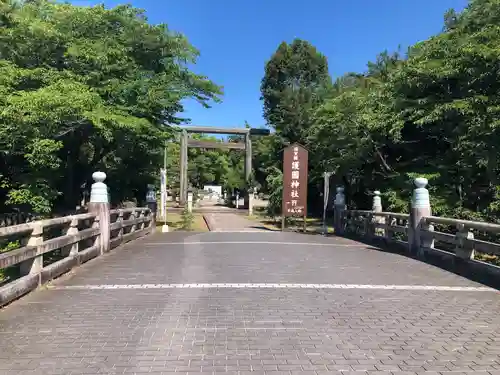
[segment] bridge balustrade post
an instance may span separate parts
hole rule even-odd
[[[420,235],[420,241],[421,241],[418,255],[425,258],[426,252],[430,250],[430,249],[434,249],[435,242],[433,237],[434,227],[433,225],[422,221],[421,228],[425,230],[425,232],[421,232]]]
[[[363,231],[363,235],[371,239],[374,235],[374,228],[373,221],[375,217],[372,212],[371,212],[364,216]]]
[[[377,224],[385,224],[385,218],[380,216],[374,215],[372,220],[373,226],[372,236],[376,236],[379,235],[383,237],[385,237],[385,230],[382,228],[377,228]],[[374,193],[372,208],[373,213],[379,213],[383,212],[383,210],[381,198],[381,192],[377,190]]]
[[[146,216],[146,209],[141,209],[139,212],[139,218],[142,220],[144,220]],[[139,229],[137,229],[143,231],[141,230],[145,229],[145,225],[146,225],[144,221],[143,221],[139,224]]]
[[[32,258],[24,261],[20,263],[20,271],[21,275],[38,275],[38,285],[42,284],[41,283],[41,272],[43,268],[43,254],[39,254],[39,255]],[[30,237],[28,241],[27,246],[37,246],[41,245],[44,241],[43,235],[44,233],[43,221],[39,221],[31,224],[33,229]]]
[[[388,225],[385,231],[385,238],[388,243],[392,242],[394,237],[394,231],[390,228],[392,228],[397,225],[397,219],[390,215],[386,218],[388,219],[383,218]]]
[[[254,198],[253,193],[248,192],[248,215],[251,216],[253,215],[253,202]]]
[[[70,224],[69,227],[66,232],[66,235],[74,235],[79,233],[78,225],[79,223],[77,219],[73,219]],[[69,256],[75,256],[78,254],[79,250],[79,242],[77,242],[69,246]]]
[[[411,203],[410,222],[408,234],[408,242],[411,253],[421,255],[422,252],[421,247],[421,230],[425,224],[422,219],[424,217],[431,216],[431,207],[429,197],[429,193],[426,187],[429,181],[425,178],[419,177],[414,180],[416,187],[414,191]]]
[[[130,212],[128,219],[129,220],[136,220],[134,219],[138,218],[137,212],[134,207],[134,209]],[[132,233],[136,231],[137,229],[137,224],[134,224],[130,226],[130,232],[128,233]]]
[[[151,233],[155,233],[156,229],[157,209],[157,202],[156,193],[153,185],[148,185],[148,191],[146,197],[147,207],[151,210],[150,214],[151,218],[150,226],[151,228]],[[167,226],[167,230],[168,232],[168,228]]]
[[[334,227],[335,233],[340,234],[343,232],[343,213],[346,208],[345,202],[344,187],[337,187],[336,190],[337,191],[334,203]]]
[[[92,183],[90,199],[88,211],[96,214],[96,222],[100,228],[98,239],[96,242],[99,247],[100,254],[110,251],[110,210],[108,190],[107,185],[103,182],[106,178],[106,173],[98,171],[93,173],[92,177],[96,183]]]
[[[474,234],[465,224],[461,223],[456,226],[458,231],[455,236],[456,240],[456,244],[455,251],[456,256],[461,259],[470,260],[474,259],[475,254],[474,245]]]
[[[122,223],[124,220],[124,214],[123,210],[119,210],[116,222]],[[117,237],[120,238],[120,242],[123,242],[124,229],[123,225],[120,225],[120,228],[118,232]]]
[[[192,213],[193,209],[193,193],[189,188],[187,195],[187,204],[188,212],[191,213]]]

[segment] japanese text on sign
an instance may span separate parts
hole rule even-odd
[[[300,176],[299,159],[298,152],[298,148],[296,145],[293,149],[293,160],[291,164],[292,173],[291,176],[292,180],[291,185],[295,185],[299,186],[300,184],[298,180]],[[292,198],[291,203],[291,208],[288,208],[288,212],[293,213],[298,213],[298,214],[302,213],[302,207],[297,207],[298,200],[299,194],[298,190],[292,187],[290,194],[290,198]]]
[[[284,178],[283,201],[283,213],[285,216],[289,216],[297,214],[302,215],[306,213],[307,193],[307,150],[298,145],[293,145],[284,150]]]

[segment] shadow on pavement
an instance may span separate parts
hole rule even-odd
[[[338,237],[345,238],[362,243],[368,246],[367,250],[384,252],[388,252],[394,254],[417,260],[468,279],[475,282],[500,290],[500,276],[489,274],[483,272],[479,272],[471,266],[471,264],[458,258],[450,256],[445,257],[435,254],[426,254],[425,258],[419,257],[414,254],[410,253],[408,249],[400,245],[392,244],[387,244],[383,239],[375,239],[371,240],[366,238],[348,234],[341,236],[337,236],[333,234],[328,237]]]
[[[264,230],[273,232],[277,232],[281,231],[278,229],[274,229],[263,226],[255,225],[256,226],[251,226],[248,228],[257,229]]]

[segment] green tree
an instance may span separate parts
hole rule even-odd
[[[188,179],[193,186],[200,188],[207,184],[222,183],[226,180],[231,168],[230,162],[229,151],[218,149],[204,149],[194,148],[188,150],[188,157],[189,161],[188,168]],[[218,141],[215,137],[199,136],[196,138],[213,141]]]
[[[291,44],[281,43],[265,67],[265,74],[261,84],[261,96],[264,106],[264,117],[268,124],[275,129],[279,136],[290,142],[297,142],[303,140],[305,133],[311,124],[310,117],[311,109],[317,105],[331,84],[326,57],[320,53],[308,42],[296,38]]]
[[[330,95],[314,113],[314,123],[309,134],[310,159],[313,166],[312,175],[319,179],[323,171],[330,171],[334,173],[333,184],[347,186],[347,193],[362,205],[369,205],[369,190],[374,186],[389,178],[394,178],[394,168],[389,158],[389,150],[397,141],[399,134],[398,123],[394,124],[393,101],[391,95],[385,87],[384,81],[400,62],[398,54],[390,55],[385,52],[377,57],[376,61],[368,64],[368,72],[364,75],[349,74],[336,80]]]
[[[500,53],[497,46],[500,41],[500,28],[499,24],[500,0],[473,0],[462,13],[446,12],[444,32],[410,47],[406,58],[401,58],[399,53],[389,54],[385,52],[379,55],[374,63],[369,63],[365,74],[349,74],[336,81],[326,100],[314,112],[314,123],[308,135],[312,163],[335,171],[336,184],[346,185],[350,207],[368,208],[370,204],[370,192],[378,188],[384,192],[384,209],[405,212],[412,188],[411,179],[420,173],[429,178],[434,213],[458,217],[497,220],[500,206],[499,161],[499,99]]]
[[[252,136],[252,156],[253,170],[255,183],[257,183],[264,192],[270,192],[273,190],[269,184],[268,176],[270,172],[270,168],[281,167],[281,163],[279,159],[281,149],[283,148],[283,142],[281,138],[274,133],[273,133],[268,136]]]
[[[265,66],[265,74],[261,83],[261,99],[263,100],[264,114],[268,126],[274,129],[275,133],[267,139],[263,139],[255,141],[255,178],[268,192],[273,194],[274,205],[279,207],[281,198],[275,192],[274,187],[279,178],[275,171],[281,168],[282,149],[289,143],[297,142],[307,146],[308,138],[313,121],[314,110],[321,104],[327,94],[333,89],[328,70],[327,58],[320,53],[307,41],[296,39],[289,44],[282,42]],[[315,196],[314,187],[311,191]],[[267,178],[268,174],[273,177]]]
[[[146,185],[161,164],[163,141],[172,137],[171,125],[180,124],[184,119],[178,116],[182,109],[181,101],[186,98],[194,98],[207,107],[212,100],[218,100],[221,89],[206,78],[191,72],[186,65],[195,62],[198,52],[184,37],[169,30],[166,24],[149,25],[142,10],[127,5],[105,10],[104,6],[82,7],[44,0],[19,3],[13,0],[3,0],[0,9],[0,102],[2,109],[0,116],[0,195],[7,205],[43,212],[72,209],[78,204],[83,183],[89,185],[91,173],[98,168],[108,172],[111,197],[116,201],[143,196]]]
[[[500,158],[497,145],[499,140],[500,88],[498,83],[500,54],[498,47],[500,40],[499,16],[500,0],[475,0],[460,14],[453,14],[453,24],[449,25],[450,13],[446,14],[447,26],[444,32],[413,47],[406,62],[392,76],[389,83],[397,101],[397,109],[400,121],[404,123],[403,135],[416,143],[409,153],[412,158],[419,156],[420,162],[416,165],[425,166],[437,176],[435,181],[436,193],[443,201],[441,211],[453,214],[469,216],[478,213],[489,215],[495,211],[498,204],[497,193],[500,187],[498,165]]]

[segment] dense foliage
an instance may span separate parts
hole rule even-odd
[[[100,169],[107,171],[112,201],[144,197],[147,184],[155,178],[163,157],[162,144],[174,136],[172,125],[181,123],[182,99],[193,98],[205,106],[217,99],[222,90],[206,78],[188,71],[187,64],[195,62],[198,53],[184,37],[169,30],[166,25],[149,25],[142,11],[125,5],[106,10],[104,6],[82,7],[45,0],[30,1],[0,0],[0,193],[4,212],[17,208],[27,211],[42,212],[72,210],[78,204],[93,171]]]
[[[411,179],[417,174],[429,177],[434,213],[458,217],[479,218],[498,221],[500,206],[499,160],[500,120],[500,0],[471,0],[469,6],[460,14],[450,11],[446,13],[443,32],[410,48],[405,56],[385,52],[379,55],[364,74],[347,74],[329,85],[324,75],[326,61],[304,41],[295,41],[289,46],[280,45],[276,53],[267,64],[262,86],[264,113],[268,122],[276,131],[276,136],[283,145],[288,141],[299,141],[310,149],[310,192],[321,188],[320,177],[323,171],[334,171],[332,185],[345,185],[348,201],[351,207],[367,208],[371,206],[371,191],[379,189],[383,192],[385,210],[406,211],[412,188]],[[290,63],[304,68],[304,72],[288,69]],[[272,165],[279,167],[279,157],[276,153]],[[299,103],[291,113],[288,103]],[[293,127],[293,132],[284,127],[283,121]],[[317,194],[312,193],[313,198],[318,201]],[[315,78],[307,80],[301,77]]]
[[[446,12],[442,33],[408,48],[406,53],[381,53],[364,73],[350,73],[331,82],[326,58],[307,41],[297,39],[289,43],[281,43],[266,65],[261,87],[265,120],[274,130],[272,136],[253,138],[254,168],[251,182],[271,193],[270,214],[280,212],[281,150],[291,142],[300,142],[310,150],[309,200],[312,211],[321,208],[322,176],[323,171],[334,171],[332,185],[345,185],[350,207],[370,208],[372,190],[382,190],[385,210],[406,211],[415,174],[428,176],[435,213],[458,217],[479,218],[496,221],[500,210],[499,151],[500,129],[500,0],[473,0],[461,14]],[[89,189],[91,172],[101,169],[107,172],[113,202],[144,197],[147,184],[158,180],[158,169],[163,163],[163,145],[168,144],[168,180],[171,187],[178,188],[179,150],[175,125],[184,123],[182,101],[192,97],[205,106],[220,99],[221,89],[205,77],[193,73],[186,66],[196,61],[198,53],[184,37],[169,30],[166,25],[150,25],[141,10],[126,5],[108,9],[102,6],[80,7],[48,0],[17,1],[0,0],[0,199],[3,211],[21,210],[41,212],[72,210],[80,201],[82,192]],[[235,151],[204,151],[193,149],[189,151],[189,179],[192,186],[200,188],[207,183],[219,183],[230,189],[245,187],[243,153]]]
[[[323,101],[331,84],[326,57],[321,54],[307,41],[296,39],[291,44],[281,43],[265,67],[265,74],[261,84],[262,99],[264,104],[264,117],[269,125],[276,131],[272,136],[255,140],[255,175],[259,183],[270,192],[270,203],[268,207],[268,214],[273,215],[279,213],[281,204],[282,166],[280,162],[282,157],[282,150],[287,144],[295,142],[304,143],[308,136],[313,119],[314,111]]]

